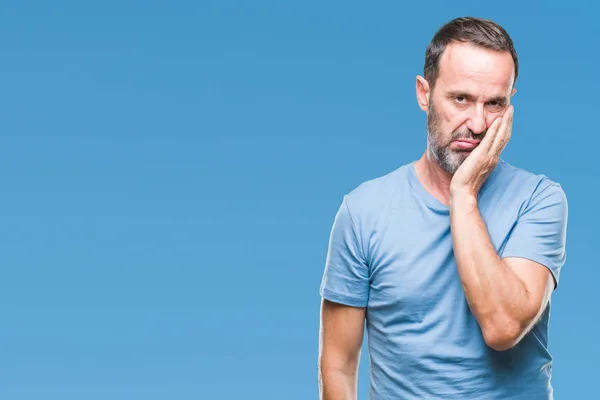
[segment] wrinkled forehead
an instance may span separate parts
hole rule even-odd
[[[458,89],[467,90],[477,93],[497,92],[508,96],[513,86],[515,72],[513,59],[509,52],[501,52],[479,48],[469,44],[456,43],[448,46],[441,57],[439,67],[439,73],[436,85],[440,84],[450,90]]]

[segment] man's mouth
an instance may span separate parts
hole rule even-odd
[[[461,139],[455,141],[456,146],[459,150],[463,150],[470,151],[474,149],[479,145],[480,141],[476,140]]]

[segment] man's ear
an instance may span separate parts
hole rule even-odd
[[[513,88],[511,93],[511,97],[515,95],[514,94],[518,91],[517,90],[516,88]]]
[[[416,76],[416,91],[417,101],[420,107],[424,112],[428,112],[429,108],[430,98],[430,92],[429,83],[421,76]]]

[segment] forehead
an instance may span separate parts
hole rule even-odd
[[[446,48],[440,60],[438,77],[436,85],[441,84],[445,90],[461,89],[476,93],[498,92],[507,95],[512,88],[514,79],[514,62],[509,52],[499,52],[475,47],[469,44],[453,43]]]

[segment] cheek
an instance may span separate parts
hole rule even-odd
[[[493,123],[498,117],[502,117],[502,113],[493,112],[489,112],[487,115],[486,120],[486,129],[489,129]]]
[[[440,140],[446,144],[452,141],[453,134],[456,132],[465,131],[466,127],[468,113],[455,107],[451,104],[447,104],[446,101],[441,101],[436,103],[436,105],[441,103],[440,107],[436,107],[436,112],[438,129],[441,134]]]
[[[441,114],[441,121],[449,128],[453,130],[458,128],[466,122],[466,113],[456,108],[457,107],[447,106]]]
[[[446,131],[452,133],[462,131],[469,128],[467,128],[467,120],[468,120],[465,116],[460,113],[456,113],[449,117],[445,123],[446,127]]]

